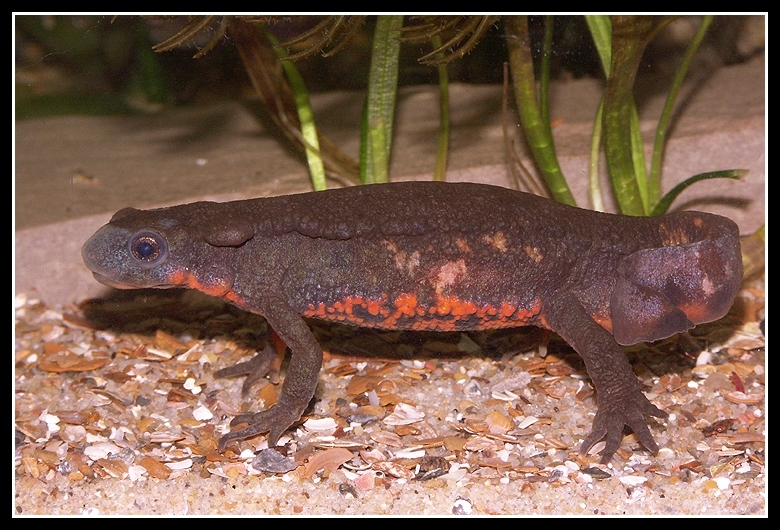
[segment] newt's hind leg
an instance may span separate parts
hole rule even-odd
[[[645,419],[645,415],[664,418],[669,415],[652,404],[642,392],[640,384],[623,350],[610,333],[594,321],[584,310],[576,296],[566,293],[544,309],[549,327],[563,338],[578,352],[585,362],[587,371],[597,391],[598,410],[594,419],[592,431],[583,441],[579,452],[584,454],[601,439],[605,439],[606,445],[601,458],[601,463],[607,463],[619,447],[624,427],[630,427],[638,439],[651,453],[656,454],[659,450]]]

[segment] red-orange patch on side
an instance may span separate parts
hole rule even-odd
[[[416,315],[417,311],[419,307],[418,301],[416,295],[412,294],[402,294],[395,300],[395,305],[399,313],[405,316],[409,316],[410,317]]]
[[[710,309],[704,305],[697,303],[691,303],[678,306],[693,324],[698,324],[710,322],[716,319],[718,315],[714,315]]]
[[[192,284],[194,279],[192,273],[182,270],[180,270],[173,273],[168,277],[168,281],[173,285],[189,286],[197,289],[197,286]]]
[[[529,308],[524,308],[510,302],[505,301],[498,307],[488,304],[480,306],[472,302],[455,297],[438,295],[434,305],[422,305],[416,295],[411,293],[403,293],[390,303],[385,297],[379,300],[371,300],[360,297],[349,297],[329,305],[323,303],[312,305],[304,312],[304,316],[333,321],[340,321],[362,326],[389,329],[408,329],[450,331],[468,329],[472,330],[517,327],[534,323],[541,310],[541,304],[538,300]],[[357,308],[362,308],[367,315],[361,313]]]
[[[185,286],[202,292],[208,295],[219,297],[224,297],[231,287],[222,282],[211,284],[207,284],[198,279],[192,272],[181,270],[171,274],[168,279],[171,284]]]

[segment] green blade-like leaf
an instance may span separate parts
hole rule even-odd
[[[602,125],[603,103],[603,98],[599,105],[594,122],[593,132],[591,138],[591,148],[589,160],[589,192],[591,199],[591,206],[596,211],[605,211],[599,176],[599,155],[601,147]]]
[[[286,76],[295,97],[295,102],[300,123],[300,129],[305,145],[305,151],[311,180],[315,191],[320,191],[327,188],[325,169],[324,163],[321,155],[318,134],[314,119],[314,115],[303,78],[294,63],[286,59],[287,53],[284,48],[278,46],[278,40],[266,30],[266,36],[274,47],[276,53],[280,60]]]
[[[439,77],[440,99],[440,121],[437,146],[437,153],[434,171],[433,180],[440,181],[444,181],[445,177],[448,157],[449,135],[450,116],[449,107],[449,84],[448,67],[446,62],[442,61],[437,64],[437,68]],[[439,49],[442,45],[441,35],[437,35],[432,38],[432,45],[434,49]],[[436,59],[444,59],[444,54],[440,52],[438,53]]]
[[[634,173],[644,214],[646,215],[650,212],[647,185],[647,173],[643,139],[641,134],[640,121],[633,95],[631,99],[630,142]]]
[[[544,122],[537,95],[533,63],[530,47],[530,36],[526,16],[506,16],[507,43],[512,80],[519,116],[525,136],[535,162],[553,198],[565,204],[576,205],[576,202],[566,182],[559,165],[549,124]]]
[[[584,17],[589,28],[603,67],[606,76],[608,76],[611,68],[612,24],[608,15],[588,15]]]
[[[648,194],[650,203],[657,201],[661,191],[660,177],[667,132],[672,116],[676,99],[694,55],[698,49],[714,17],[710,15],[703,17],[701,25],[694,36],[676,73],[675,78],[669,91],[656,131],[651,161],[651,166],[648,181]]]
[[[306,140],[301,131],[297,97],[280,63],[278,56],[262,27],[235,17],[230,17],[227,30],[234,42],[251,81],[269,114],[280,130],[294,145],[300,147],[305,152],[313,147],[313,143]],[[331,141],[324,135],[320,134],[318,144],[321,148],[316,150],[325,162],[327,170],[347,180],[357,180],[357,163],[345,154]]]
[[[621,212],[630,215],[644,215],[648,213],[643,199],[647,191],[640,191],[635,165],[636,129],[632,134],[632,119],[638,121],[633,115],[636,111],[633,96],[633,87],[640,59],[647,43],[668,20],[664,17],[640,16],[612,16],[612,55],[611,68],[605,89],[603,114],[604,144],[607,165],[615,194]]]
[[[545,18],[545,29],[543,45],[541,57],[539,87],[539,105],[541,121],[547,128],[547,135],[552,139],[552,133],[549,110],[550,76],[552,52],[553,22],[553,16],[548,14]]]
[[[369,78],[365,124],[366,128],[361,137],[365,143],[365,156],[361,156],[361,179],[363,183],[388,182],[389,164],[397,86],[400,43],[398,39],[400,29],[403,23],[403,16],[395,15],[379,15],[377,21],[372,47],[372,54]]]
[[[651,214],[653,216],[665,214],[678,195],[688,187],[698,181],[719,178],[741,179],[749,170],[741,170],[735,169],[733,170],[726,170],[703,173],[691,177],[678,184],[663,197],[654,208]]]

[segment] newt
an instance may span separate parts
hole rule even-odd
[[[662,418],[669,416],[646,398],[621,346],[662,339],[725,316],[741,285],[742,267],[738,226],[725,217],[688,210],[651,218],[598,213],[506,188],[472,183],[399,182],[221,203],[199,202],[152,210],[121,209],[83,245],[83,260],[98,282],[117,288],[193,288],[263,316],[292,353],[278,403],[267,410],[235,417],[231,425],[250,424],[220,439],[220,451],[233,441],[268,433],[268,446],[275,446],[282,433],[301,417],[314,395],[324,354],[303,317],[382,329],[460,331],[526,326],[540,326],[558,334],[580,354],[595,388],[598,408],[590,432],[579,447],[583,455],[605,438],[602,462],[609,461],[619,446],[626,425],[653,455],[659,450],[644,415]],[[217,376],[247,375],[243,390],[268,373],[271,357],[265,349],[250,361],[216,372]]]

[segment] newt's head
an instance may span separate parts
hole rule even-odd
[[[223,247],[238,246],[252,237],[252,230],[241,225],[215,230],[218,224],[208,222],[216,204],[195,203],[176,207],[145,211],[128,208],[119,211],[85,243],[82,249],[83,260],[98,282],[120,289],[190,287],[215,296],[222,296],[232,288],[234,278],[233,269],[225,264]]]

